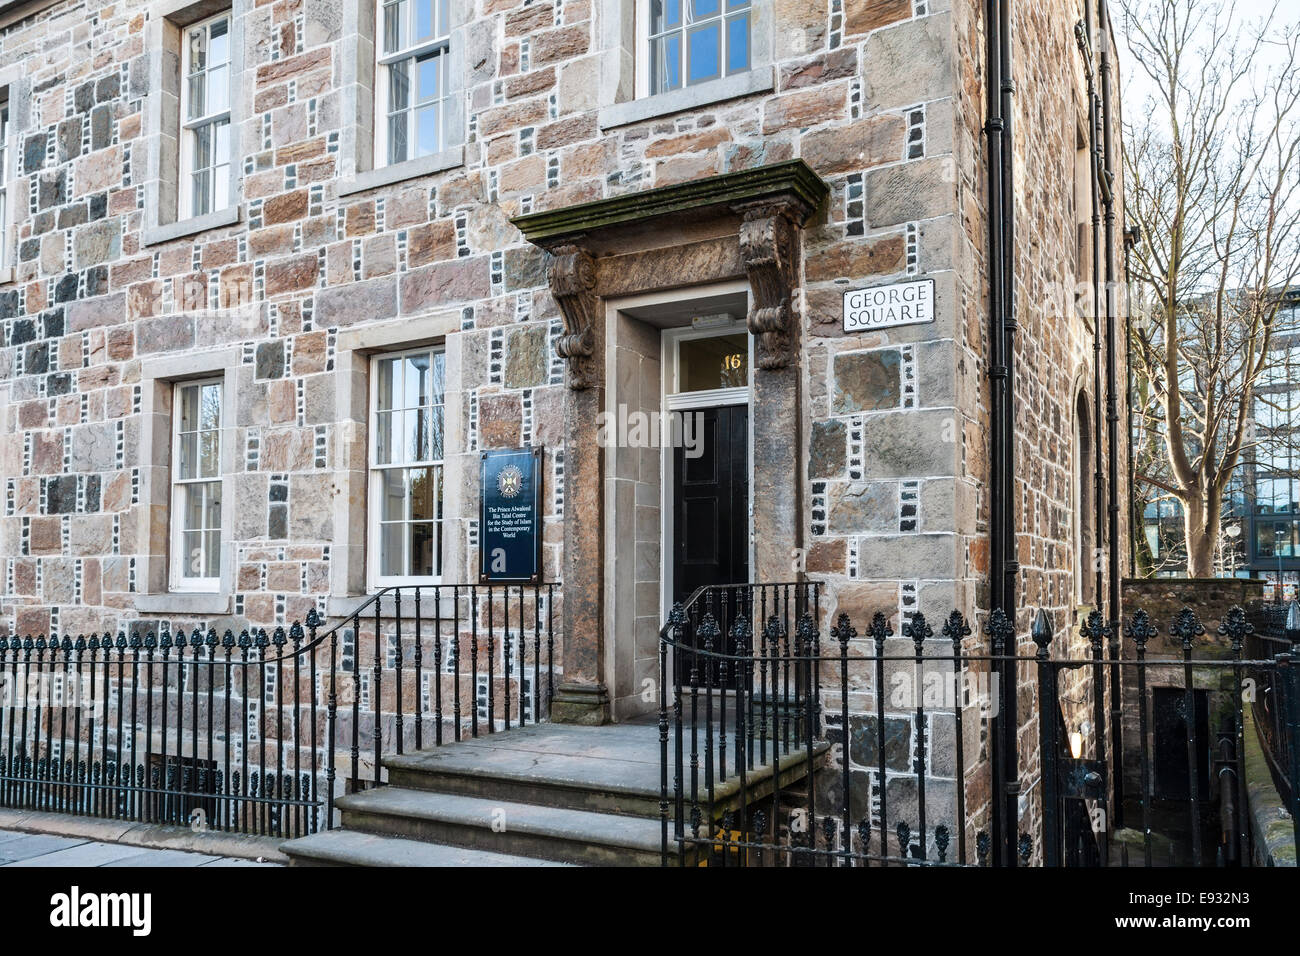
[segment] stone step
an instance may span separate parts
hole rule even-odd
[[[562,866],[567,864],[533,858],[442,844],[437,844],[348,830],[336,830],[317,833],[288,842],[280,847],[294,866],[423,867],[483,867]]]
[[[641,723],[593,728],[542,724],[383,759],[390,786],[565,809],[640,817],[659,821],[661,788],[658,729]],[[734,774],[714,787],[714,811],[717,818],[739,804],[740,780]],[[751,802],[772,791],[772,766],[751,770],[746,784]],[[803,754],[798,752],[782,758],[782,787],[788,787],[805,775]],[[823,762],[826,746],[817,744],[816,764]]]
[[[661,859],[661,833],[659,821],[639,817],[530,804],[389,786],[343,796],[336,801],[345,829],[379,835],[576,864],[636,866],[658,866]]]
[[[591,776],[590,766],[580,760],[561,756],[510,755],[505,762],[495,758],[481,761],[475,751],[447,748],[438,751],[385,758],[389,785],[410,789],[575,810],[659,819],[659,789],[639,788],[615,777]]]

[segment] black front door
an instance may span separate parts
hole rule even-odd
[[[677,434],[683,436],[674,449],[672,482],[674,518],[673,565],[673,600],[685,602],[699,586],[748,583],[748,406],[732,405],[673,413],[675,417],[686,416],[690,421],[681,422]]]

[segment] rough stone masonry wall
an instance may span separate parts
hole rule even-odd
[[[246,118],[239,131],[243,223],[156,246],[142,245],[146,63],[147,4],[57,5],[4,31],[0,65],[24,63],[31,80],[31,119],[20,141],[17,276],[0,294],[4,333],[0,364],[10,399],[2,449],[9,492],[4,523],[7,624],[18,632],[113,630],[132,618],[145,541],[139,541],[141,360],[232,343],[245,349],[232,428],[239,468],[227,478],[227,501],[240,510],[234,545],[242,618],[259,625],[300,616],[329,589],[331,477],[345,453],[330,381],[339,330],[370,321],[461,308],[462,453],[534,442],[548,446],[548,569],[554,569],[563,475],[557,461],[563,388],[551,341],[559,326],[537,251],[522,243],[508,216],[802,155],[836,189],[827,220],[809,240],[807,315],[824,326],[838,322],[838,276],[865,280],[947,265],[952,211],[942,192],[930,192],[951,127],[951,59],[936,63],[922,83],[898,70],[950,32],[950,14],[935,2],[781,2],[773,17],[777,91],[602,133],[597,125],[600,12],[581,0],[558,5],[490,0],[473,5],[465,60],[469,129],[464,167],[354,196],[337,195],[339,133],[354,117],[340,115],[341,0],[257,4],[244,19],[246,71],[238,86]],[[843,378],[893,371],[877,397],[839,392],[840,424],[891,401],[899,409],[918,401],[908,393],[933,365],[921,344],[845,359]],[[846,534],[887,518],[863,512],[862,501],[878,501],[889,521],[905,522],[903,499],[927,489],[901,486],[898,479],[952,471],[904,465],[866,498],[832,510],[837,542],[813,555],[813,570],[851,571]],[[258,317],[253,330],[189,316],[177,302],[224,303],[250,289]],[[942,371],[920,390],[920,402],[951,405]],[[476,501],[476,468],[464,468],[463,501]],[[942,526],[949,508],[941,501],[920,521]],[[856,577],[887,578],[884,559]],[[843,432],[844,455],[861,454],[859,441]],[[808,365],[822,370],[831,348],[822,345]],[[879,594],[898,607],[896,581]],[[462,514],[459,532],[472,545],[473,529]],[[830,340],[836,351],[874,345]],[[824,408],[823,387],[813,383],[813,403]],[[866,192],[881,214],[863,211]]]
[[[1103,415],[1102,466],[1105,470],[1105,410],[1096,406],[1092,382],[1091,231],[1080,232],[1079,223],[1091,224],[1091,207],[1076,205],[1076,130],[1088,128],[1087,85],[1073,30],[1084,14],[1082,1],[1059,4],[1013,4],[1016,267],[1019,329],[1015,337],[1016,413],[1016,501],[1018,579],[1017,654],[1031,657],[1036,649],[1029,636],[1033,616],[1040,607],[1049,613],[1055,637],[1050,653],[1057,659],[1086,657],[1088,645],[1077,633],[1081,609],[1075,595],[1077,510],[1071,478],[1075,399],[1082,389],[1091,412]],[[973,506],[957,516],[973,577],[980,582],[979,607],[988,608],[989,450],[987,212],[987,168],[981,160],[986,107],[984,21],[980,7],[963,7],[956,32],[962,70],[957,155],[962,158],[959,197],[963,226],[960,239],[962,320],[959,376],[977,400],[963,406],[963,475]],[[1017,690],[1021,779],[1019,832],[1039,833],[1039,710],[1034,667],[1021,667]],[[1126,306],[1122,281],[1123,181],[1116,154],[1116,304],[1121,456],[1125,450],[1122,389],[1125,378],[1122,317]],[[1074,730],[1081,715],[1091,713],[1092,688],[1085,672],[1075,671],[1076,681],[1063,685],[1061,699],[1075,701],[1067,718]],[[987,773],[967,778],[971,808],[988,803]],[[986,758],[985,743],[968,740],[967,765]],[[1120,562],[1127,562],[1127,514],[1120,510]],[[1126,463],[1120,459],[1118,501],[1125,502]],[[1117,106],[1120,87],[1116,61],[1112,58],[1112,85]],[[1116,108],[1111,127],[1118,150],[1120,117]]]
[[[339,196],[340,152],[355,121],[342,100],[344,4],[360,0],[278,0],[254,5],[243,21],[241,223],[155,246],[143,246],[148,19],[158,14],[148,3],[59,4],[7,27],[0,38],[0,68],[22,63],[31,83],[30,118],[19,143],[16,281],[0,288],[0,387],[8,391],[0,448],[5,480],[3,621],[16,633],[112,631],[147,614],[136,609],[144,556],[159,544],[141,539],[142,360],[228,345],[241,349],[236,407],[229,410],[238,468],[227,476],[227,501],[239,511],[233,546],[238,600],[230,624],[274,625],[325,603],[336,560],[332,501],[339,475],[355,453],[335,406],[338,335],[385,319],[414,320],[455,311],[462,394],[454,416],[465,460],[481,449],[537,443],[547,446],[547,573],[554,577],[563,511],[562,372],[552,345],[560,324],[537,251],[523,243],[509,216],[802,156],[833,188],[825,214],[805,232],[802,282],[808,574],[828,582],[827,614],[851,612],[860,632],[875,610],[890,613],[897,634],[905,613],[921,608],[936,625],[954,605],[970,613],[985,605],[978,583],[987,571],[984,362],[986,316],[982,160],[982,3],[958,0],[779,0],[772,13],[775,90],[602,132],[596,110],[612,99],[617,52],[600,48],[611,0],[473,0],[465,33],[465,165],[362,194]],[[1025,597],[1063,611],[1068,563],[1066,393],[1083,349],[1079,322],[1038,314],[1025,293],[1020,341]],[[1068,188],[1067,104],[1081,103],[1070,12],[1017,6],[1023,276],[1055,277],[1070,260],[1060,197]],[[936,279],[937,324],[851,338],[839,332],[842,290],[911,275]],[[251,291],[254,328],[205,321],[175,303],[226,303]],[[929,727],[931,773],[953,780],[939,726]],[[464,561],[473,555],[472,513],[450,516]],[[916,729],[903,719],[896,769],[906,778]],[[477,468],[463,467],[459,501],[477,501]],[[976,767],[981,722],[968,720],[968,767]]]

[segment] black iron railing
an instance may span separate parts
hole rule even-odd
[[[548,713],[554,683],[556,588],[553,584],[399,586],[380,591],[328,627],[313,608],[302,625],[239,631],[148,624],[118,635],[0,638],[0,806],[290,838],[334,826],[333,798],[341,793],[384,783],[383,756],[539,721]]]
[[[1271,669],[1251,673],[1255,683],[1251,693],[1252,710],[1260,744],[1273,776],[1275,785],[1287,806],[1292,806],[1297,797],[1293,790],[1290,769],[1300,755],[1295,752],[1300,742],[1289,731],[1289,719],[1294,707],[1300,702],[1293,700],[1292,685]],[[1285,654],[1300,661],[1300,609],[1294,602],[1290,605],[1264,604],[1253,609],[1253,626],[1247,637],[1247,652],[1250,657],[1270,658]]]
[[[1188,609],[1167,630],[1182,655],[1147,656],[1147,645],[1159,632],[1141,610],[1123,627],[1124,653],[1107,657],[1115,635],[1096,612],[1073,634],[1055,642],[1049,616],[1038,612],[1029,633],[1035,653],[1018,652],[1018,633],[1008,617],[995,609],[978,630],[957,610],[935,626],[919,611],[907,615],[897,636],[886,614],[876,612],[861,633],[845,612],[825,627],[817,583],[704,587],[672,610],[660,640],[661,857],[665,864],[885,866],[1247,864],[1251,861],[1242,756],[1243,693],[1247,676],[1265,674],[1300,701],[1300,667],[1289,654],[1247,657],[1244,644],[1251,630],[1240,608],[1224,617],[1227,656],[1193,654],[1204,628]],[[1154,756],[1151,727],[1156,687],[1175,693],[1185,730],[1171,745],[1185,757],[1186,793],[1177,800],[1162,799],[1154,784]],[[1022,753],[1015,769],[1004,769],[996,748],[1002,720],[1015,720],[1014,733],[1037,725],[1037,747]],[[1139,725],[1124,736],[1124,760],[1118,762],[1107,736],[1107,694],[1126,694],[1124,713]],[[1112,767],[1133,766],[1138,785],[1124,787],[1142,829],[1119,829]],[[1039,703],[1032,713],[999,713],[1001,681],[1012,680],[1017,699],[1033,688]],[[999,796],[1013,786],[1030,808],[1008,819]],[[1292,706],[1280,726],[1292,741],[1300,738],[1300,708]],[[1219,723],[1219,746],[1197,735],[1212,710]],[[1300,777],[1294,758],[1286,771],[1293,783]],[[1208,810],[1221,809],[1217,826]]]

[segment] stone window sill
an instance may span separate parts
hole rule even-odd
[[[462,145],[408,161],[358,173],[354,176],[339,182],[338,195],[344,196],[455,168],[464,165],[464,146]]]
[[[239,222],[241,213],[237,204],[227,208],[173,223],[148,227],[144,230],[143,245],[148,246],[158,244]]]
[[[691,86],[604,107],[598,113],[599,127],[604,130],[702,107],[732,99],[754,94],[771,92],[774,88],[774,72],[772,66],[756,68],[746,72]]]
[[[191,616],[196,615],[230,615],[232,605],[232,594],[216,592],[167,592],[156,594],[138,594],[135,598],[135,607],[137,611],[148,613],[161,613]]]
[[[14,270],[12,266],[0,267],[0,285],[8,284],[14,281],[15,275]]]
[[[420,604],[421,620],[426,623],[434,621],[437,616],[446,621],[454,618],[455,610],[452,587],[447,586],[442,589],[440,600],[435,601],[433,594],[433,585],[421,586],[421,600]],[[361,608],[373,595],[344,596],[330,595],[326,605],[326,614],[329,619],[354,617],[358,612],[364,618],[373,619],[375,612],[375,604]],[[414,586],[403,589],[400,605],[400,617],[404,620],[414,621],[415,613]],[[380,601],[379,615],[381,619],[392,619],[397,617],[394,599],[388,594]],[[462,586],[459,591],[466,596],[469,592],[469,588]]]

